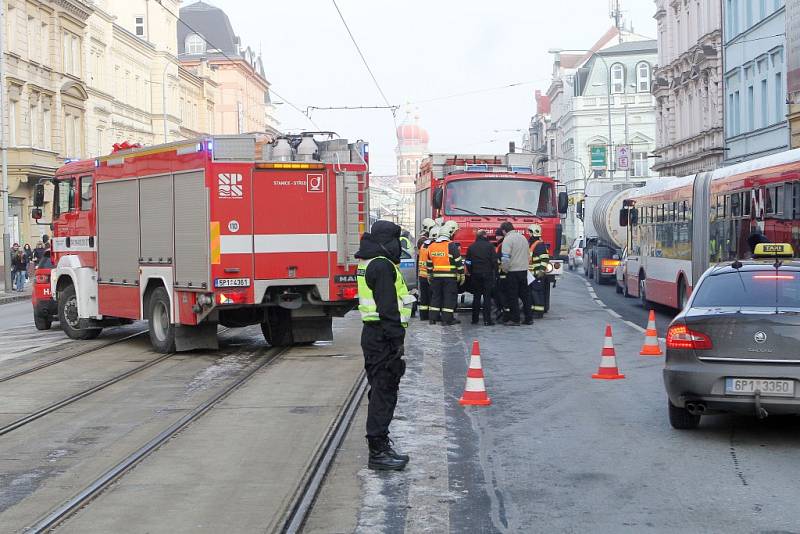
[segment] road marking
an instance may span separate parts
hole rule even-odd
[[[628,320],[623,321],[629,326],[638,331],[641,333],[645,333],[646,329]]]
[[[615,317],[616,318],[621,319],[621,315],[619,314],[615,311],[607,308],[608,313]]]
[[[640,333],[645,333],[646,329],[628,320],[624,320],[621,315],[606,305],[598,296],[589,282],[584,281],[591,298],[596,303],[610,315],[616,319],[622,320],[627,325]],[[664,342],[664,338],[658,338],[663,342]]]

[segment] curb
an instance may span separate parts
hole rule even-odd
[[[0,293],[0,305],[8,304],[25,300],[31,300],[31,293],[24,293],[17,295],[3,296]]]

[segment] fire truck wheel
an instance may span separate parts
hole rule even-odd
[[[52,325],[52,321],[51,317],[35,313],[34,316],[34,323],[37,330],[49,330]]]
[[[269,345],[274,347],[285,346],[289,346],[294,343],[291,324],[291,311],[281,308],[268,308],[267,320],[260,325],[265,339]]]
[[[169,297],[166,291],[163,287],[159,287],[154,290],[150,296],[148,310],[149,335],[152,345],[158,352],[165,353],[175,352],[175,327],[171,322],[170,304]]]
[[[58,297],[58,316],[62,329],[69,338],[79,340],[88,340],[98,337],[102,329],[89,327],[86,319],[81,319],[78,315],[77,298],[74,286],[70,284],[65,287],[60,293]]]

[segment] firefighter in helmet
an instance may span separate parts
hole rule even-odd
[[[376,221],[370,231],[362,236],[360,247],[355,256],[359,259],[357,274],[359,309],[363,323],[361,344],[365,360],[365,370],[370,387],[366,426],[366,436],[369,448],[368,468],[382,470],[403,470],[410,458],[394,450],[389,439],[389,428],[395,409],[400,381],[405,372],[404,349],[405,332],[411,315],[414,297],[410,295],[399,267],[401,252],[401,228],[390,221]]]
[[[459,246],[451,241],[459,226],[453,221],[447,221],[441,228],[435,241],[429,245],[428,250],[427,269],[431,286],[431,301],[429,311],[429,323],[434,324],[441,319],[442,325],[452,325],[460,323],[454,316],[458,298],[458,289],[465,279],[463,259],[460,254]]]
[[[417,256],[417,267],[419,299],[418,307],[420,320],[429,320],[430,292],[430,286],[427,268],[428,252],[428,246],[433,242],[434,238],[433,232],[435,228],[438,236],[438,228],[434,220],[430,218],[427,218],[422,221],[422,227],[421,236],[417,244],[418,253]]]
[[[532,311],[535,318],[542,318],[546,310],[547,296],[549,289],[547,278],[547,274],[549,270],[550,260],[549,252],[547,246],[542,240],[542,227],[538,224],[531,224],[528,228],[529,233],[530,253],[529,270],[533,277],[533,281],[529,286],[531,293]]]

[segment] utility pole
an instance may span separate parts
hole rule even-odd
[[[0,161],[0,171],[2,175],[2,182],[0,186],[2,194],[3,226],[3,247],[5,292],[10,293],[12,289],[11,272],[10,231],[9,196],[9,187],[7,161],[7,148],[5,132],[6,94],[5,69],[5,53],[6,3],[0,0]]]

